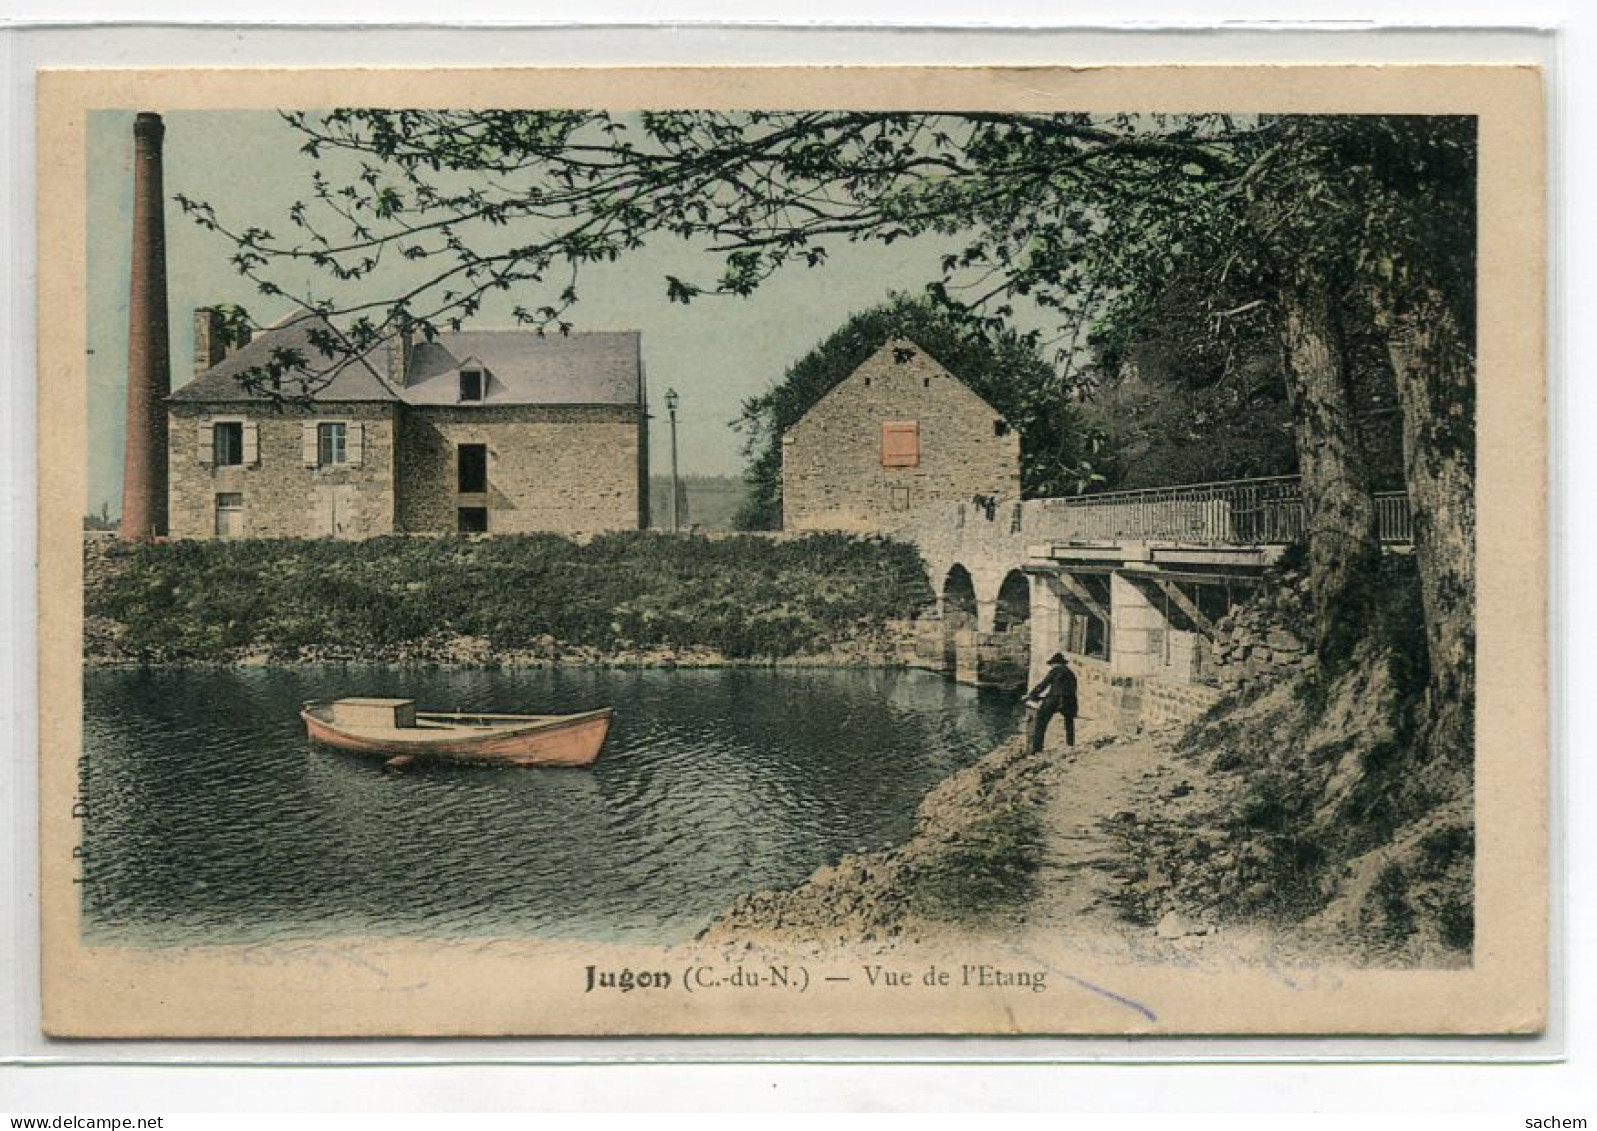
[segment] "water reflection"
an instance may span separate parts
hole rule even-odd
[[[350,932],[426,935],[521,933],[662,942],[688,937],[742,890],[795,882],[827,858],[900,840],[910,831],[914,806],[933,784],[1014,731],[1017,705],[921,673],[873,671],[648,671],[404,672],[354,667],[184,672],[99,671],[86,673],[85,933],[91,941],[161,944],[311,937]],[[618,711],[605,752],[591,771],[432,767],[386,776],[375,762],[307,745],[295,710],[305,698],[410,694],[428,706],[474,710],[577,710],[609,703]]]

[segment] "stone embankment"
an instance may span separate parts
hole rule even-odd
[[[1276,684],[1311,670],[1315,665],[1308,575],[1294,571],[1269,578],[1261,594],[1216,622],[1213,646],[1213,658],[1220,687],[1229,692]]]
[[[360,664],[440,669],[513,669],[563,667],[672,668],[766,667],[823,668],[903,666],[901,640],[889,627],[842,641],[820,651],[773,657],[730,657],[715,649],[699,646],[606,649],[565,644],[552,637],[542,637],[519,647],[504,648],[480,637],[446,634],[385,646],[306,645],[287,653],[245,648],[222,649],[206,659],[130,652],[120,646],[120,625],[106,618],[88,617],[84,627],[84,664],[89,667],[253,667],[276,665]]]

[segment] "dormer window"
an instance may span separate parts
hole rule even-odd
[[[481,402],[485,398],[486,378],[486,371],[480,368],[462,368],[459,373],[459,401],[463,403],[472,402]]]

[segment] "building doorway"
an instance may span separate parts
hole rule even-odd
[[[242,493],[227,492],[217,494],[215,504],[215,535],[219,538],[237,538],[243,536],[244,519]]]

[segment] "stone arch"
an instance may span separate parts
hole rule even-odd
[[[1000,586],[995,605],[994,632],[1003,633],[1029,629],[1031,597],[1031,586],[1028,577],[1019,570],[1011,570],[1005,576]]]
[[[975,682],[976,661],[975,644],[978,622],[978,604],[973,576],[962,564],[953,563],[943,580],[940,596],[944,668],[962,682]]]
[[[1025,688],[1028,680],[1031,648],[1031,581],[1022,571],[1015,569],[1005,574],[994,602],[992,632],[983,638],[979,666],[980,682],[986,686],[1013,690]]]

